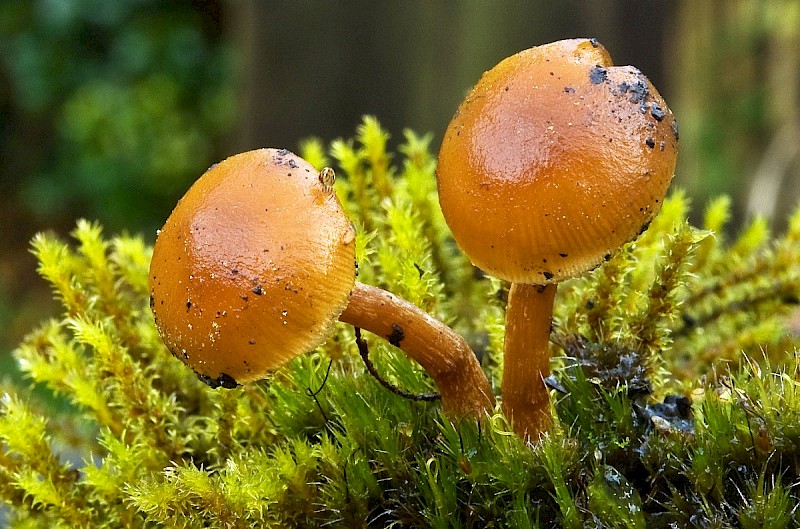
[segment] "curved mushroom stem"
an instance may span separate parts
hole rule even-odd
[[[339,317],[340,321],[371,332],[389,341],[422,366],[435,382],[441,395],[444,412],[451,418],[458,419],[469,417],[481,418],[492,412],[494,400],[488,381],[475,355],[465,340],[446,325],[426,313],[416,306],[382,289],[356,282],[347,307]]]
[[[502,386],[503,408],[504,412],[509,419],[515,432],[526,441],[534,440],[550,426],[551,420],[549,408],[549,394],[543,379],[549,375],[549,363],[550,357],[548,349],[554,299],[557,288],[555,284],[547,285],[534,285],[513,283],[509,292],[506,314],[506,324],[504,348],[504,365]]]

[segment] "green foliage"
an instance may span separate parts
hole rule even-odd
[[[785,317],[800,298],[800,209],[792,218],[787,233],[774,239],[759,220],[729,244],[720,234],[730,212],[726,198],[710,203],[702,230],[686,224],[687,199],[676,192],[645,234],[595,271],[562,285],[556,304],[554,350],[561,351],[551,381],[556,427],[533,446],[513,435],[499,409],[482,423],[449,423],[436,403],[408,401],[386,390],[365,372],[350,329],[344,325],[318,350],[299,357],[268,380],[232,390],[209,389],[168,352],[157,336],[148,305],[147,277],[150,249],[135,236],[105,237],[99,225],[80,220],[71,245],[52,234],[41,234],[32,243],[41,273],[64,308],[61,317],[43,322],[14,353],[35,391],[6,383],[0,406],[0,496],[10,507],[9,527],[532,527],[796,527],[800,432],[800,340],[785,327]],[[365,118],[353,140],[307,141],[301,151],[317,166],[334,163],[339,177],[336,187],[358,228],[357,246],[360,280],[394,291],[458,328],[471,341],[495,386],[500,376],[505,284],[475,272],[453,243],[437,205],[430,137],[406,132],[396,155],[385,150],[389,137],[374,118]],[[369,339],[372,359],[388,380],[412,392],[434,389],[423,371],[389,346]],[[67,403],[59,408],[41,393],[51,392]]]
[[[800,209],[791,217],[787,233],[773,240],[763,219],[756,219],[744,228],[740,236],[728,244],[722,230],[730,215],[730,201],[725,197],[715,200],[708,206],[702,231],[688,225],[684,220],[688,212],[688,201],[680,191],[670,197],[648,231],[602,267],[568,285],[558,306],[556,319],[563,328],[562,334],[577,333],[592,342],[614,342],[616,348],[643,352],[651,361],[655,356],[671,373],[697,376],[721,361],[737,361],[742,354],[782,357],[798,343],[786,330],[786,318],[800,301]]]
[[[163,214],[191,179],[214,161],[214,144],[231,128],[235,115],[232,48],[223,41],[214,21],[214,2],[206,2],[204,6],[183,2],[73,0],[69,2],[9,0],[0,4],[0,70],[9,98],[0,151],[16,154],[1,173],[16,201],[37,218],[51,223],[76,210],[100,218],[117,227],[151,228],[153,219]]]

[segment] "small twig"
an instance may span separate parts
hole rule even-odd
[[[458,434],[460,447],[459,467],[466,476],[472,473],[472,468],[470,463],[469,458],[465,452],[463,438],[461,434],[460,429],[456,426],[456,430]]]
[[[415,394],[397,387],[385,380],[377,371],[374,365],[369,358],[368,344],[362,337],[360,328],[354,326],[357,347],[368,372],[385,388],[391,392],[403,398],[415,401],[433,401],[441,398],[440,393],[431,393]]]
[[[345,486],[345,500],[344,504],[349,506],[350,502],[350,496],[348,480],[347,473],[347,469],[348,459],[345,459],[342,467],[343,473],[343,479]]]
[[[313,398],[321,413],[326,423],[330,421],[328,417],[317,398],[317,396],[324,388],[326,384],[329,377],[332,365],[332,358],[328,365],[325,376],[319,388],[314,392],[309,386],[305,390],[306,395]]]

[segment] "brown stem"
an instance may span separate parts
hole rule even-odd
[[[548,347],[554,299],[557,288],[555,284],[543,286],[513,283],[509,292],[506,314],[506,326],[504,348],[504,364],[502,388],[503,410],[510,421],[515,432],[527,441],[538,438],[540,434],[547,430],[551,422],[549,410],[549,394],[543,379],[549,375],[549,362],[550,358]]]
[[[388,341],[421,365],[435,382],[441,395],[444,412],[451,418],[482,417],[490,413],[494,405],[494,399],[487,379],[473,352],[465,340],[446,325],[426,313],[416,306],[382,289],[356,282],[348,306],[340,316],[339,321],[367,330]]]

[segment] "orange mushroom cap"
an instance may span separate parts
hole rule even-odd
[[[640,71],[630,66],[614,67],[607,51],[593,39],[570,39],[528,49],[506,59],[484,74],[459,108],[448,127],[439,154],[437,182],[441,208],[457,242],[478,268],[515,283],[550,284],[569,278],[595,266],[642,231],[658,211],[674,174],[678,134],[674,117],[654,87]]]
[[[151,305],[160,334],[172,353],[194,369],[210,385],[234,386],[261,378],[290,359],[322,344],[346,305],[355,281],[354,229],[326,178],[305,161],[287,150],[262,149],[233,156],[212,167],[189,189],[167,220],[156,240],[150,270]]]

